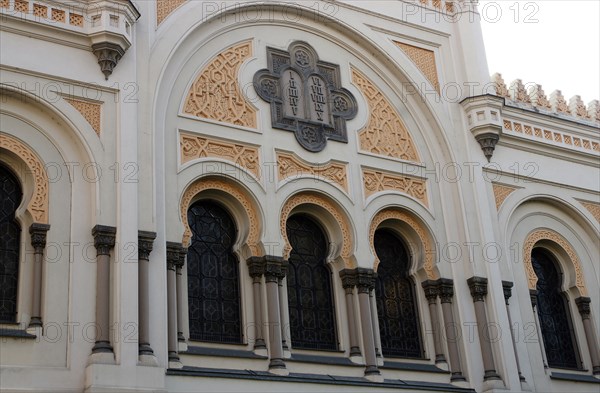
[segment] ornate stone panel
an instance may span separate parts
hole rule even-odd
[[[494,193],[496,206],[497,210],[499,210],[501,205],[508,196],[518,188],[497,184],[495,183],[491,186],[493,186],[493,191]]]
[[[417,234],[422,244],[425,256],[424,269],[428,279],[435,280],[439,278],[439,276],[435,268],[434,263],[435,250],[428,234],[428,231],[422,223],[418,221],[407,213],[393,209],[385,209],[376,214],[371,223],[369,234],[369,242],[372,252],[375,257],[374,269],[376,270],[379,263],[379,260],[374,248],[374,238],[375,232],[380,225],[382,223],[387,220],[396,220],[401,221],[409,225]]]
[[[403,123],[399,114],[393,107],[390,102],[374,84],[357,70],[352,70],[354,84],[360,89],[368,104],[369,108],[369,119],[368,123],[359,133],[359,142],[361,150],[369,153],[410,161],[417,162],[420,160],[414,143],[411,136]]]
[[[288,259],[292,249],[287,237],[286,228],[286,222],[292,210],[297,207],[304,204],[309,204],[316,205],[324,209],[332,215],[339,224],[342,235],[341,256],[347,268],[351,268],[355,267],[351,260],[352,252],[352,238],[350,229],[350,225],[344,213],[335,205],[326,198],[318,194],[312,193],[303,193],[294,195],[286,201],[282,209],[280,219],[280,225],[281,233],[285,243],[283,250],[283,255],[284,259]]]
[[[597,154],[600,153],[600,141],[583,138],[577,135],[545,129],[515,121],[505,120],[503,122],[505,133],[514,136],[526,137],[528,139],[536,139],[542,142],[556,145],[557,144],[563,147],[579,150],[583,150],[589,153]]]
[[[10,151],[20,157],[27,165],[34,179],[34,190],[33,195],[28,205],[28,210],[36,223],[48,224],[49,188],[49,180],[44,165],[36,153],[21,141],[13,137],[6,134],[0,134],[0,148]]]
[[[156,0],[156,16],[157,26],[161,24],[163,20],[167,17],[176,9],[183,4],[187,0]]]
[[[575,272],[575,286],[579,289],[581,296],[587,296],[587,288],[586,288],[580,261],[575,251],[569,242],[562,236],[553,230],[547,229],[539,229],[530,233],[525,240],[523,248],[523,260],[527,276],[529,288],[531,290],[536,290],[536,286],[538,279],[534,270],[531,259],[531,253],[536,243],[542,240],[549,240],[557,244],[566,252],[569,257],[570,261],[573,265]]]
[[[249,220],[250,227],[247,242],[253,256],[261,256],[263,253],[260,244],[260,232],[259,215],[249,196],[237,186],[221,179],[216,179],[199,179],[187,188],[182,197],[180,205],[180,209],[181,219],[184,226],[184,233],[182,241],[183,246],[187,248],[190,244],[192,234],[187,217],[187,212],[194,197],[201,192],[207,190],[219,190],[228,194],[237,200],[243,207]]]
[[[260,164],[259,151],[257,147],[252,146],[240,143],[236,143],[219,140],[202,136],[180,133],[180,143],[181,163],[184,164],[190,161],[206,157],[215,157],[224,159],[246,169],[252,173],[258,178],[260,178]]]
[[[372,195],[379,192],[388,190],[402,192],[420,201],[426,206],[428,206],[426,183],[424,179],[398,174],[387,172],[368,169],[363,169],[363,182],[365,194],[367,198]]]
[[[580,202],[586,209],[590,211],[590,212],[599,223],[600,223],[600,204],[596,203],[581,201]]]
[[[99,137],[101,130],[101,104],[92,103],[85,101],[65,98],[65,102],[66,101],[81,113],[82,116],[84,117],[94,130]]]
[[[432,85],[438,93],[440,93],[440,89],[437,69],[435,61],[435,55],[433,51],[421,48],[401,42],[393,41],[411,60],[423,74]]]
[[[348,183],[347,164],[335,161],[324,164],[313,164],[307,163],[292,153],[277,152],[278,180],[281,181],[290,177],[311,176],[318,179],[320,178],[325,179],[337,185],[348,193]]]
[[[201,71],[191,86],[185,101],[183,112],[196,117],[209,119],[244,127],[257,128],[256,109],[245,99],[238,81],[238,72],[243,63],[252,56],[252,41],[245,41],[226,49],[211,60]]]
[[[289,45],[288,52],[272,48],[267,48],[267,53],[269,68],[258,71],[254,78],[254,86],[259,96],[271,104],[272,128],[294,132],[297,140],[302,147],[311,152],[317,152],[323,150],[328,139],[347,143],[346,121],[355,117],[357,110],[356,100],[350,92],[342,87],[339,66],[319,60],[315,51],[308,43],[297,41]]]

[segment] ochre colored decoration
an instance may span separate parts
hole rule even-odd
[[[387,220],[397,220],[405,223],[411,227],[417,234],[422,244],[425,256],[424,269],[428,279],[435,280],[439,278],[439,276],[434,266],[434,259],[435,251],[427,230],[422,223],[418,221],[410,215],[408,213],[394,209],[385,209],[376,214],[371,223],[369,234],[369,242],[372,252],[375,257],[374,270],[377,270],[378,263],[380,262],[374,248],[374,235],[380,224]]]
[[[571,244],[560,234],[550,229],[539,229],[530,233],[525,240],[523,248],[523,259],[528,281],[529,289],[535,290],[538,279],[533,268],[531,258],[531,254],[534,247],[540,240],[549,240],[557,244],[566,252],[569,257],[570,261],[573,265],[575,272],[575,286],[579,289],[581,296],[587,296],[587,288],[586,288],[580,261]]]
[[[296,177],[309,176],[318,179],[325,179],[337,185],[348,193],[347,164],[335,161],[324,164],[308,164],[293,153],[289,153],[277,152],[278,180],[281,181],[290,177]]]
[[[497,210],[499,210],[501,205],[508,196],[518,188],[502,185],[493,183],[495,184],[491,185],[493,186],[493,191],[494,193],[496,206]]]
[[[0,134],[0,148],[5,149],[19,156],[27,165],[34,179],[34,188],[33,195],[28,205],[28,210],[36,223],[48,224],[49,188],[49,180],[44,165],[35,152],[22,142],[14,137],[6,134]]]
[[[184,164],[190,161],[206,157],[218,157],[230,161],[234,164],[244,168],[251,172],[258,178],[260,178],[260,165],[259,152],[257,147],[247,145],[239,143],[228,142],[201,136],[180,133],[180,140],[181,163]]]
[[[187,218],[187,213],[192,201],[196,195],[205,190],[219,190],[224,192],[235,198],[243,207],[248,217],[250,226],[247,243],[253,256],[262,256],[263,254],[260,244],[259,221],[259,216],[257,211],[249,196],[240,187],[225,180],[211,178],[213,179],[199,179],[187,188],[183,195],[180,205],[180,209],[181,219],[184,226],[184,233],[182,242],[186,247],[190,245],[192,233]]]
[[[367,198],[375,193],[387,190],[398,191],[406,194],[418,200],[426,206],[428,206],[427,192],[426,187],[426,180],[404,175],[381,171],[367,169],[363,169],[363,179],[365,194]]]
[[[335,221],[339,224],[342,235],[341,257],[346,267],[351,268],[355,267],[351,259],[352,253],[352,241],[349,223],[345,214],[341,212],[339,208],[326,198],[318,194],[306,192],[294,195],[286,201],[282,209],[280,219],[280,226],[282,237],[285,243],[283,250],[283,258],[288,259],[292,249],[287,237],[286,224],[290,214],[293,209],[303,204],[316,205],[326,210],[334,217]]]
[[[161,24],[163,20],[167,18],[173,11],[183,4],[187,0],[156,0],[156,16],[157,26]]]
[[[360,89],[368,104],[370,116],[367,126],[362,129],[359,133],[359,141],[361,150],[375,154],[409,161],[418,162],[419,158],[412,138],[403,123],[400,116],[388,100],[374,84],[357,70],[352,70],[354,84]]]
[[[595,141],[588,139],[582,138],[573,134],[569,134],[562,132],[552,131],[526,125],[516,122],[512,122],[508,120],[504,120],[504,130],[509,134],[523,134],[538,138],[545,142],[548,141],[561,144],[566,147],[574,147],[594,152],[600,152],[600,141]]]
[[[580,202],[586,209],[590,211],[590,212],[599,223],[600,223],[600,204],[597,203],[580,201]]]
[[[256,128],[257,121],[255,108],[244,99],[238,80],[238,72],[243,62],[252,56],[252,41],[246,41],[225,50],[212,59],[199,74],[191,87],[186,99],[184,107],[184,113],[200,118],[204,118],[245,127]]]
[[[93,128],[97,135],[100,135],[101,129],[101,105],[80,100],[70,99],[65,98],[65,102],[66,101],[81,113],[81,114]]]
[[[437,69],[435,61],[435,55],[433,51],[425,49],[404,43],[393,41],[411,60],[423,74],[439,94],[440,92],[440,88]]]

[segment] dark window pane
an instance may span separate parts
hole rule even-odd
[[[374,239],[375,250],[380,261],[378,268],[375,289],[383,356],[422,358],[422,350],[419,326],[419,321],[414,284],[408,274],[410,266],[408,253],[401,240],[389,230],[381,229],[376,231]]]
[[[532,264],[538,279],[536,288],[538,292],[537,297],[537,308],[547,360],[550,367],[571,368],[578,368],[578,363],[569,311],[566,299],[561,292],[562,280],[561,274],[551,256],[542,249],[537,248],[532,251]]]
[[[331,282],[331,274],[326,262],[328,244],[324,233],[314,221],[304,215],[295,215],[287,220],[287,235],[292,249],[289,260],[289,267],[287,276],[288,298],[292,347],[300,349],[337,350],[337,343]]]
[[[20,241],[21,228],[15,217],[15,213],[21,202],[22,196],[22,192],[20,184],[16,177],[4,166],[0,165],[0,322],[15,322],[17,311],[18,275],[19,265]]]
[[[192,242],[187,255],[188,289],[188,302],[190,339],[195,340],[226,343],[242,343],[240,310],[239,275],[238,260],[232,249],[236,236],[236,230],[233,220],[225,210],[214,202],[202,201],[191,206],[188,212],[188,220],[192,233]]]

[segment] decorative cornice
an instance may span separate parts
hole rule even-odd
[[[318,179],[325,179],[337,185],[346,192],[348,192],[348,181],[347,164],[336,161],[331,161],[325,164],[316,164],[308,163],[301,159],[294,153],[277,152],[278,181],[281,181],[290,177],[295,178],[309,176]]]
[[[426,180],[410,176],[377,170],[366,169],[362,168],[365,196],[368,197],[376,193],[384,191],[397,191],[408,195],[423,203],[423,205],[428,206]]]
[[[252,41],[245,41],[226,49],[212,59],[200,72],[191,86],[184,103],[183,112],[198,118],[203,118],[243,127],[256,128],[257,122],[256,109],[245,99],[238,81],[238,75],[241,65],[252,56]]]
[[[184,164],[191,161],[207,157],[211,157],[220,158],[229,161],[233,164],[246,169],[258,178],[261,178],[260,165],[259,148],[238,142],[231,142],[203,136],[180,133],[180,143],[181,163]]]
[[[420,160],[415,144],[409,132],[403,122],[398,112],[391,103],[377,87],[375,84],[357,70],[353,68],[352,73],[353,82],[362,93],[369,107],[369,119],[368,123],[359,133],[359,140],[360,150],[373,154],[414,162],[419,162]]]
[[[115,227],[100,225],[95,225],[92,230],[92,235],[94,238],[94,245],[97,250],[97,255],[109,255],[111,250],[115,244],[116,233],[117,229]]]
[[[138,259],[143,260],[149,260],[149,255],[153,249],[153,243],[157,235],[155,232],[143,231],[138,231]]]
[[[468,279],[467,282],[474,302],[483,302],[485,297],[487,294],[487,285],[488,281],[487,278],[474,276]]]
[[[31,243],[35,250],[35,252],[42,252],[46,245],[47,232],[50,228],[49,224],[32,223],[29,229],[30,236],[31,240]]]

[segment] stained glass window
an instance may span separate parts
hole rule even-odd
[[[380,261],[377,272],[375,291],[383,356],[394,357],[402,357],[419,358],[423,356],[420,336],[418,312],[414,284],[409,275],[410,257],[403,243],[390,229],[380,229],[375,232],[374,242],[375,250]]]
[[[188,220],[192,234],[192,241],[187,255],[188,304],[189,316],[190,339],[202,341],[225,343],[242,343],[242,338],[240,310],[239,267],[238,259],[233,250],[233,246],[236,239],[236,229],[233,219],[225,209],[213,201],[201,201],[192,205],[188,212]]]
[[[318,224],[308,217],[303,215],[295,215],[287,220],[287,236],[292,248],[289,260],[287,279],[290,327],[293,348],[302,349],[327,350],[337,350],[336,330],[331,280],[331,272],[327,265],[326,258],[328,250],[327,238]]]
[[[15,213],[21,202],[22,194],[20,183],[10,170],[0,164],[0,322],[15,322],[17,313],[17,298],[21,228],[15,217]]]
[[[561,289],[562,285],[562,276],[556,263],[548,252],[540,248],[536,248],[531,252],[532,264],[538,280],[536,286],[537,292],[537,309],[548,365],[554,367],[578,369],[578,358],[574,338],[574,334],[567,300]]]

